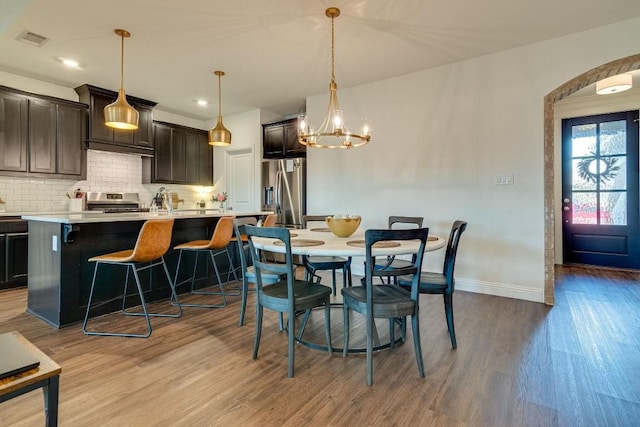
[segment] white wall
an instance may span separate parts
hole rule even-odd
[[[360,117],[370,118],[373,139],[366,147],[352,150],[308,150],[308,212],[313,213],[339,212],[363,215],[363,227],[386,227],[386,217],[391,214],[422,215],[433,233],[446,237],[453,220],[462,219],[470,223],[462,239],[456,273],[458,288],[543,302],[544,283],[543,97],[568,80],[596,66],[618,58],[638,53],[637,41],[640,36],[640,19],[619,24],[387,80],[338,91],[346,122],[357,128]],[[328,95],[307,98],[308,117],[319,122],[326,109]],[[427,268],[441,268],[442,254],[428,254],[425,262]],[[511,174],[515,177],[515,185],[495,185],[496,175]]]

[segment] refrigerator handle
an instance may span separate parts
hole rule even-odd
[[[276,212],[278,215],[281,211],[281,207],[282,199],[281,201],[282,193],[282,175],[281,177],[282,172],[280,170],[276,171],[275,193],[275,198]]]

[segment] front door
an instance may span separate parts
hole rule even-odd
[[[563,246],[564,262],[624,268],[640,268],[640,241],[638,225],[640,216],[638,198],[638,110],[563,120],[562,132],[563,142],[563,192],[562,196],[563,218]]]

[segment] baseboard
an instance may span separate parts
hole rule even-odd
[[[460,278],[456,278],[456,289],[459,290],[478,293],[518,299],[542,303],[544,303],[544,293],[543,289],[534,289],[527,287],[507,284],[468,280]]]
[[[458,290],[484,294],[530,301],[544,303],[544,290],[514,285],[481,281],[475,281],[457,277],[456,280],[456,289]],[[352,274],[362,276],[364,275],[364,269],[362,264],[358,265],[352,265]]]

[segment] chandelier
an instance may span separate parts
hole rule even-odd
[[[359,147],[368,143],[371,139],[369,124],[363,119],[360,134],[352,132],[348,129],[343,119],[343,113],[339,107],[337,95],[337,84],[335,80],[335,52],[334,19],[340,15],[340,10],[336,7],[330,7],[325,11],[326,16],[331,18],[331,75],[329,104],[327,114],[323,122],[317,130],[308,121],[306,115],[299,116],[298,141],[302,144],[310,147],[323,148],[340,148],[345,149]]]
[[[138,128],[139,114],[127,101],[123,83],[124,79],[124,39],[129,38],[131,34],[127,31],[122,29],[115,29],[114,31],[121,39],[121,78],[120,87],[116,101],[108,105],[104,108],[105,124],[106,126],[119,129],[134,130]]]

